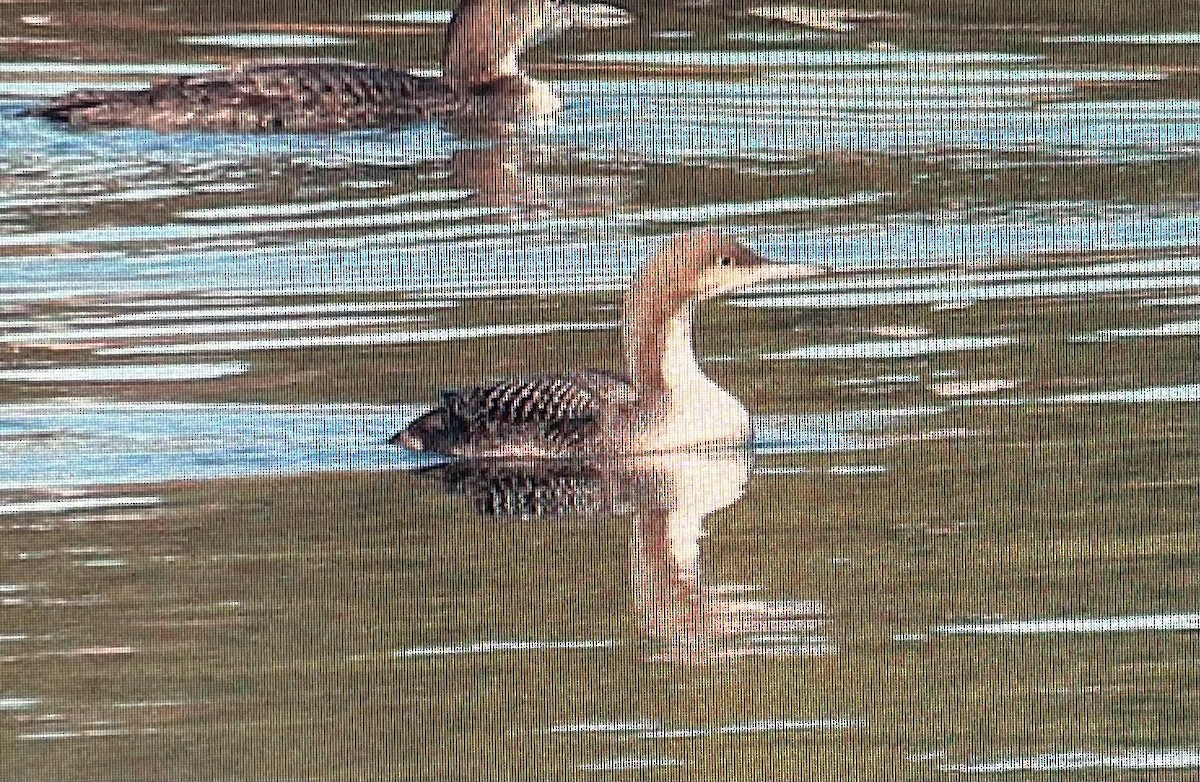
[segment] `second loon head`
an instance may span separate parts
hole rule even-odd
[[[442,58],[443,80],[455,89],[465,93],[474,93],[480,86],[507,79],[526,80],[517,60],[524,52],[561,34],[572,27],[596,25],[595,17],[600,16],[599,24],[604,27],[627,23],[633,18],[628,13],[612,6],[571,2],[567,0],[463,0],[455,12],[448,28]]]

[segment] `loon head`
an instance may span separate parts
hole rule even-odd
[[[754,252],[736,239],[711,230],[697,230],[673,236],[663,251],[646,263],[635,276],[625,300],[627,312],[650,306],[661,309],[668,314],[695,302],[733,292],[761,283],[820,275],[824,271],[817,266],[776,262]]]
[[[443,78],[453,89],[471,93],[476,87],[502,79],[523,76],[517,60],[525,51],[557,36],[573,27],[587,24],[590,17],[600,16],[602,27],[625,22],[632,18],[619,9],[599,4],[585,4],[555,0],[464,0],[455,12],[450,23],[443,52]]]
[[[819,275],[824,271],[816,266],[775,262],[754,252],[737,240],[714,231],[698,230],[674,236],[661,252],[645,263],[634,277],[624,299],[622,326],[622,337],[628,374],[641,390],[668,387],[670,378],[664,363],[671,344],[671,333],[686,340],[683,351],[671,360],[695,363],[691,350],[691,313],[697,302],[766,282]]]

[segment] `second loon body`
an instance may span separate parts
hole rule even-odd
[[[557,111],[562,105],[552,90],[519,70],[519,54],[580,22],[582,6],[554,0],[462,0],[448,28],[440,76],[423,76],[394,67],[327,60],[297,61],[249,61],[226,71],[198,76],[162,78],[143,90],[82,89],[30,110],[28,114],[86,127],[142,127],[161,131],[184,130],[275,132],[316,132],[362,128],[393,128],[421,120],[451,118],[504,121]]]
[[[500,382],[463,391],[446,392],[442,405],[417,419],[391,441],[408,448],[470,458],[581,456],[679,450],[701,445],[744,443],[750,436],[750,416],[741,402],[702,373],[692,345],[692,315],[699,301],[762,282],[820,274],[815,267],[774,263],[733,240],[705,230],[679,236],[638,271],[625,297],[622,325],[626,375],[594,370]]]

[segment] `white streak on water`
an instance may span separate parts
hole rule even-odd
[[[850,206],[879,203],[890,194],[880,192],[865,192],[844,196],[819,198],[815,197],[788,197],[741,203],[734,202],[695,206],[661,208],[647,210],[638,215],[642,220],[654,223],[701,222],[730,217],[765,215],[838,208]]]
[[[1188,384],[1186,385],[1150,387],[1135,389],[1076,393],[1036,400],[1041,403],[1127,403],[1200,402],[1200,384]]]
[[[49,82],[43,81],[0,81],[0,95],[20,97],[54,98],[82,89],[125,90],[129,91],[147,89],[152,83],[148,81],[121,81],[99,82],[77,81]]]
[[[80,196],[68,196],[0,198],[0,209],[18,209],[59,206],[71,204],[91,204],[96,203],[153,201],[190,195],[193,191],[184,187],[161,187],[153,188],[143,187],[141,188],[130,188],[102,193],[90,193]]]
[[[1006,379],[986,379],[988,380],[956,381],[929,384],[928,390],[938,396],[955,398],[991,394],[1000,391],[1014,389],[1019,385],[1017,381]]]
[[[831,475],[850,476],[873,475],[879,475],[886,474],[889,470],[886,466],[880,465],[843,465],[828,468],[827,473]]]
[[[441,290],[446,295],[475,290],[573,291],[601,282],[615,290],[656,244],[645,237],[622,236],[598,241],[586,237],[613,230],[611,218],[600,221],[525,221],[458,225],[364,236],[306,239],[272,247],[118,255],[58,255],[53,258],[0,257],[0,301],[60,300],[74,296],[164,295],[170,292],[269,295]],[[993,224],[893,221],[885,224],[746,234],[765,255],[809,263],[837,262],[838,269],[918,268],[950,262],[984,266],[1023,255],[1192,246],[1200,232],[1200,220],[1188,215],[1146,215],[1144,210],[1106,212],[1086,219],[1008,220]],[[901,303],[969,303],[979,298],[1066,295],[1200,286],[1199,258],[1154,258],[1149,260],[1063,269],[979,273],[960,276],[922,274],[884,279],[838,280],[778,288],[798,294],[736,301],[737,306],[839,307]],[[1158,272],[1163,276],[1067,280],[1067,273],[1087,277]],[[987,286],[978,283],[1016,280],[1043,274],[1046,281]],[[530,242],[524,237],[544,231],[548,241]]]
[[[494,641],[448,646],[434,646],[416,647],[395,651],[393,656],[397,658],[429,657],[472,654],[486,654],[508,652],[609,649],[615,647],[615,642],[610,640],[604,641],[584,640],[586,641]]]
[[[638,732],[657,729],[659,725],[658,721],[648,720],[641,720],[632,722],[590,722],[552,725],[547,732],[554,734],[618,733],[627,732]]]
[[[143,365],[93,365],[44,367],[17,369],[0,369],[0,382],[134,382],[188,381],[221,378],[245,374],[251,365],[242,361],[216,363]]]
[[[407,311],[413,310],[448,309],[458,306],[458,301],[442,300],[414,300],[386,302],[340,302],[316,304],[282,305],[270,305],[247,307],[214,307],[206,309],[187,309],[132,312],[109,316],[89,316],[65,318],[54,322],[72,325],[101,325],[134,322],[173,321],[312,315],[331,313]],[[149,306],[149,301],[132,301],[125,303],[102,303],[103,306],[121,306],[134,307]],[[224,304],[220,298],[202,303]],[[174,302],[154,302],[160,306],[170,305]]]
[[[0,503],[0,515],[61,513],[102,508],[146,507],[161,505],[162,498],[155,496],[127,496],[123,497],[84,497]],[[0,464],[4,461],[0,453]]]
[[[56,486],[92,486],[354,470],[369,471],[409,469],[437,462],[439,458],[415,453],[387,443],[387,439],[427,408],[421,405],[387,406],[326,403],[309,405],[207,404],[70,399],[51,402],[0,405],[0,489],[17,490]],[[886,431],[908,418],[940,412],[931,410],[885,410],[827,415],[756,417],[754,449],[759,454],[829,453],[887,447],[887,443],[870,430]],[[77,511],[121,501],[107,498],[81,498],[18,506],[17,512]]]
[[[0,712],[7,711],[28,710],[36,707],[42,703],[41,698],[21,697],[5,697],[0,699]]]
[[[583,62],[633,64],[680,67],[696,66],[721,68],[755,66],[794,66],[816,68],[841,68],[849,66],[911,66],[917,68],[935,68],[941,66],[1032,63],[1045,59],[1040,55],[1032,55],[991,52],[874,51],[862,50],[769,50],[747,51],[707,51],[679,50],[675,51],[621,51],[599,52],[577,55],[570,58]]]
[[[1041,39],[1045,43],[1109,45],[1181,45],[1200,44],[1200,32],[1167,32],[1163,33],[1094,34],[1082,34],[1046,36]]]
[[[741,601],[729,601],[724,608],[732,613],[745,613],[778,617],[785,615],[796,615],[819,616],[826,614],[823,604],[819,601],[811,600],[743,600]]]
[[[237,340],[158,345],[147,345],[119,348],[105,348],[94,351],[98,355],[174,355],[195,353],[256,351],[353,345],[357,346],[376,345],[419,344],[467,339],[538,335],[575,331],[589,331],[616,328],[616,322],[569,322],[565,323],[505,325],[435,329],[416,331],[371,333],[340,336],[316,336],[275,339]]]
[[[23,247],[69,243],[102,244],[219,238],[255,234],[293,232],[297,231],[365,229],[435,222],[457,221],[509,213],[509,209],[494,207],[463,207],[465,208],[370,214],[344,217],[259,221],[245,223],[141,225],[9,234],[0,234],[0,247]]]
[[[588,771],[629,771],[654,768],[675,767],[683,765],[682,761],[674,758],[642,756],[624,756],[610,758],[577,766],[578,769]]]
[[[898,359],[938,353],[983,350],[1015,344],[1017,339],[1009,337],[960,337],[864,342],[858,343],[815,345],[784,352],[763,354],[762,358],[770,360],[819,359]]]
[[[352,39],[326,35],[250,32],[218,35],[188,36],[180,38],[181,43],[194,46],[224,46],[242,48],[310,48],[350,44]]]
[[[1148,306],[1164,306],[1168,307],[1189,306],[1195,306],[1200,305],[1200,295],[1195,295],[1191,296],[1185,296],[1161,298],[1143,300],[1142,304]]]
[[[138,735],[151,735],[160,733],[161,729],[152,727],[138,728],[121,727],[119,728],[95,728],[75,730],[64,730],[17,734],[16,739],[25,741],[46,740],[57,740],[77,738],[97,738]]]
[[[969,85],[988,84],[1007,88],[1013,85],[1073,84],[1077,82],[1101,83],[1159,81],[1168,77],[1163,72],[1151,70],[1077,70],[1042,67],[1016,68],[940,69],[926,69],[918,70],[903,68],[863,71],[848,73],[834,70],[802,71],[780,74],[780,79],[790,83],[800,83],[847,87],[853,84],[861,84],[868,89],[880,85],[893,84],[903,89],[924,91],[929,85]]]
[[[777,720],[759,720],[743,723],[736,723],[718,728],[718,733],[729,734],[762,733],[802,730],[839,730],[855,728],[859,725],[858,721],[842,719],[781,719]]]
[[[1172,632],[1200,630],[1200,614],[1159,614],[1093,618],[1065,618],[943,625],[935,628],[935,632],[945,635],[1015,635],[1038,634],[1081,634],[1123,632]]]
[[[181,76],[200,75],[225,70],[226,66],[208,63],[95,63],[68,61],[19,61],[15,62],[0,62],[0,73],[13,73],[37,75],[54,74],[145,75],[150,76],[177,75]]]
[[[258,204],[227,207],[201,208],[186,210],[179,213],[182,218],[197,220],[220,220],[265,217],[277,218],[282,215],[309,214],[357,209],[370,209],[385,208],[404,204],[452,202],[469,198],[476,191],[465,189],[428,190],[371,198],[260,205]]]
[[[1089,335],[1073,338],[1074,342],[1100,342],[1133,337],[1165,337],[1188,336],[1200,336],[1200,320],[1167,323],[1156,327],[1101,330]]]
[[[1075,771],[1092,769],[1136,770],[1200,768],[1200,749],[1166,749],[1156,748],[1131,748],[1121,752],[1109,753],[1080,752],[1047,754],[1027,757],[1015,757],[942,765],[940,770],[953,772],[983,774],[998,774],[1019,771]]]
[[[733,306],[752,308],[769,308],[831,309],[888,306],[942,305],[967,305],[979,301],[1081,296],[1200,287],[1200,276],[1172,276],[1050,281],[974,287],[958,284],[952,279],[947,279],[940,288],[922,288],[911,290],[841,292],[824,294],[770,296],[734,300]],[[897,279],[898,287],[903,287],[906,281]]]
[[[0,344],[37,345],[99,340],[144,339],[166,337],[177,337],[181,334],[213,334],[303,331],[358,327],[375,327],[414,322],[421,319],[415,316],[347,316],[300,319],[280,319],[249,321],[214,321],[180,324],[145,326],[122,326],[20,333],[0,334]]]
[[[363,20],[370,22],[392,22],[408,24],[449,24],[452,17],[452,10],[412,10],[410,11],[369,13],[362,16]]]

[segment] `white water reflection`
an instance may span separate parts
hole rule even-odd
[[[501,653],[526,652],[567,651],[609,649],[616,645],[610,640],[583,640],[581,641],[486,641],[448,646],[423,646],[406,648],[395,652],[393,656],[399,658],[413,658],[467,655],[485,655]]]
[[[440,481],[448,494],[466,497],[483,517],[521,520],[628,517],[631,528],[629,548],[630,594],[637,622],[650,643],[646,653],[652,660],[689,665],[746,657],[820,657],[836,655],[839,647],[825,635],[828,619],[821,601],[764,593],[747,600],[745,591],[760,591],[758,585],[716,583],[705,575],[701,547],[709,517],[741,500],[751,476],[751,452],[737,447],[635,455],[598,461],[511,462],[488,460],[446,463],[424,473]],[[812,722],[766,722],[719,729],[715,732],[751,732],[814,727]],[[586,723],[569,732],[596,732],[628,729],[624,723]]]
[[[412,10],[399,12],[380,12],[363,14],[362,20],[372,22],[393,22],[409,24],[449,24],[452,18],[453,12],[449,10]]]
[[[1181,403],[1200,402],[1200,384],[1184,384],[1186,385],[1148,387],[1135,389],[1083,392],[1052,397],[1038,400],[1043,403],[1080,403],[1085,404],[1108,403],[1125,403],[1132,404],[1177,402]]]
[[[943,771],[977,774],[1008,774],[1021,771],[1041,772],[1082,771],[1092,769],[1131,770],[1158,770],[1200,768],[1200,749],[1192,748],[1168,749],[1153,747],[1136,747],[1112,752],[1066,752],[1023,757],[1011,757],[954,764],[946,764],[940,767]]]
[[[416,454],[385,442],[423,410],[424,406],[378,406],[329,403],[306,405],[143,403],[82,399],[0,405],[0,490],[31,489],[48,486],[81,486],[295,474],[318,471],[407,469],[440,461],[436,456]],[[754,450],[762,454],[831,453],[884,448],[893,443],[884,434],[937,409],[846,412],[829,415],[757,417]]]
[[[699,51],[682,49],[673,51],[611,51],[576,55],[571,58],[582,62],[649,65],[683,68],[697,66],[717,68],[745,67],[749,66],[776,67],[839,68],[860,66],[897,66],[924,68],[971,65],[1020,64],[1037,62],[1044,59],[1042,55],[990,52],[883,51],[869,50],[797,50]]]
[[[83,486],[239,477],[258,475],[286,475],[325,470],[377,470],[413,467],[427,460],[386,443],[387,438],[418,413],[417,407],[329,405],[287,406],[212,404],[128,403],[80,400],[38,404],[0,406],[0,489],[10,490],[57,486]]]
[[[1045,43],[1106,45],[1191,45],[1200,44],[1200,32],[1164,32],[1166,33],[1085,34],[1045,36],[1041,39]]]
[[[1047,619],[981,622],[974,624],[941,625],[933,631],[944,635],[1017,635],[1040,634],[1078,634],[1128,632],[1190,632],[1200,630],[1200,614],[1159,614],[1092,618],[1076,617]]]
[[[655,756],[620,756],[577,765],[578,769],[588,771],[633,771],[646,769],[678,767],[684,765],[683,761],[675,758]]]
[[[844,344],[814,345],[783,352],[762,354],[764,359],[775,360],[827,360],[836,359],[845,360],[898,359],[941,353],[986,350],[1015,344],[1017,339],[1009,337],[958,337],[864,342]]]
[[[394,332],[375,332],[344,335],[309,336],[195,342],[100,348],[94,351],[96,355],[177,355],[199,353],[222,353],[344,346],[367,346],[417,344],[510,336],[532,336],[568,332],[605,330],[615,328],[616,322],[568,322],[561,323],[502,325],[489,325],[473,327],[440,328]]]
[[[355,327],[380,327],[422,321],[422,317],[407,315],[387,316],[359,316],[292,318],[257,320],[206,321],[190,323],[185,326],[187,334],[265,333],[341,329]],[[175,338],[181,334],[180,324],[163,325],[113,326],[105,328],[81,328],[0,334],[0,344],[9,344],[22,346],[59,345],[75,342],[117,342],[168,337]],[[177,352],[166,348],[165,353]],[[13,326],[0,321],[0,325]],[[33,325],[43,325],[35,321]]]
[[[236,48],[316,48],[351,44],[354,40],[341,37],[313,34],[285,33],[245,32],[216,35],[196,36],[186,36],[180,39],[181,43],[193,46],[220,46]]]
[[[56,82],[34,81],[0,81],[0,96],[27,98],[53,98],[82,89],[138,90],[147,88],[151,85],[151,81],[68,81]]]
[[[1154,327],[1130,328],[1102,330],[1089,335],[1077,337],[1072,341],[1083,342],[1103,342],[1126,338],[1134,338],[1143,337],[1147,338],[1162,337],[1200,336],[1200,320],[1192,320],[1167,323]]]
[[[0,382],[35,382],[42,383],[85,382],[108,383],[155,382],[209,380],[245,374],[251,368],[247,362],[231,362],[180,364],[112,365],[95,365],[36,367],[9,369],[0,369]]]
[[[341,238],[306,238],[277,246],[135,251],[131,248],[44,256],[0,255],[0,302],[50,300],[84,296],[220,293],[231,295],[293,295],[404,291],[451,294],[481,290],[562,292],[601,287],[616,290],[656,245],[654,239],[631,235],[641,219],[585,218],[481,224],[469,220],[452,227]],[[952,264],[961,272],[873,279],[833,279],[776,288],[789,294],[741,299],[740,306],[814,308],[944,303],[1112,292],[1135,292],[1200,287],[1200,258],[1163,256],[1134,261],[1018,271],[986,271],[987,267],[1025,256],[1031,260],[1050,255],[1194,248],[1200,232],[1200,216],[1142,209],[1101,209],[1099,215],[1048,217],[1029,204],[1030,218],[979,222],[908,220],[781,232],[777,229],[733,230],[769,256],[849,270],[909,270]],[[145,228],[162,236],[193,231],[206,235],[264,235],[271,223],[288,222],[283,228],[298,230],[298,221],[256,221]],[[10,244],[35,244],[49,238],[102,239],[119,246],[144,233],[113,228],[0,237]],[[718,204],[661,212],[675,219],[718,221],[737,212],[737,204]],[[398,221],[434,219],[439,209],[395,214]],[[385,216],[360,215],[364,227]],[[337,225],[344,221],[332,216],[315,222]],[[806,206],[837,206],[836,202],[817,200]]]
[[[367,229],[428,223],[446,223],[507,214],[507,210],[493,207],[465,207],[453,209],[437,209],[397,212],[382,212],[363,215],[305,219],[266,220],[241,223],[231,222],[198,225],[191,223],[94,228],[60,231],[0,234],[0,247],[27,247],[73,243],[88,245],[101,244],[128,244],[134,242],[156,242],[219,238],[245,235],[312,231],[322,229]]]
[[[157,496],[138,495],[140,496],[84,496],[53,499],[6,502],[0,502],[0,515],[39,514],[72,513],[82,511],[104,509],[119,509],[153,507],[162,504],[162,499]]]
[[[0,62],[0,74],[31,74],[35,75],[50,74],[127,75],[172,76],[194,76],[223,70],[226,66],[214,63],[188,63],[184,62],[172,63],[103,63],[72,61],[22,61]]]

